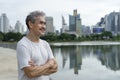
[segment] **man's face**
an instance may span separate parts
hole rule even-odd
[[[38,36],[43,36],[45,34],[46,26],[45,17],[39,16],[35,18],[35,22],[31,24],[33,25],[32,26],[31,30]]]

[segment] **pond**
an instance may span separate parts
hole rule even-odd
[[[58,68],[58,72],[52,75],[51,76],[52,80],[120,80],[120,45],[102,45],[97,46],[93,45],[95,46],[52,46],[52,50],[55,57],[57,61],[59,67]]]

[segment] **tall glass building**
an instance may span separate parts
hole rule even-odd
[[[73,15],[69,15],[69,31],[72,32],[76,32],[79,36],[81,32],[81,23],[80,14],[77,14],[77,10],[74,10],[73,13]]]

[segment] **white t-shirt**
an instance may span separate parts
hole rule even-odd
[[[51,49],[48,43],[45,41],[41,39],[40,38],[39,43],[35,43],[31,41],[26,37],[23,37],[17,44],[17,53],[18,67],[18,79],[21,80],[49,80],[49,76],[43,75],[38,77],[32,78],[31,79],[27,77],[22,69],[25,67],[30,66],[28,62],[32,59],[34,61],[35,65],[41,65],[45,64],[48,60],[54,58],[53,54],[52,53]]]

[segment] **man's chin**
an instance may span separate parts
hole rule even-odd
[[[44,36],[45,34],[46,33],[41,33],[40,36]]]

